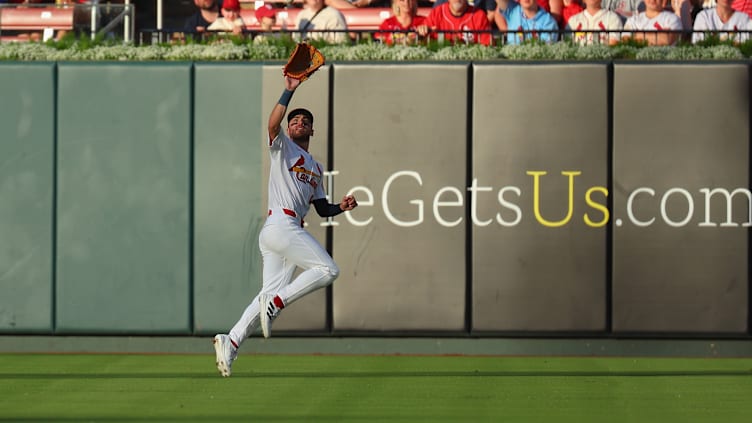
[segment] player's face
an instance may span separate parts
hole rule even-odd
[[[305,136],[309,136],[313,135],[313,131],[312,124],[308,117],[301,114],[295,116],[289,121],[288,126],[288,135],[293,139]]]

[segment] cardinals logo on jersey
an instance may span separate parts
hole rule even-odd
[[[310,184],[313,188],[317,187],[321,178],[321,170],[319,166],[316,166],[319,172],[318,174],[312,171],[305,168],[305,159],[302,154],[297,160],[293,166],[289,168],[289,171],[294,173],[294,177],[301,182]]]

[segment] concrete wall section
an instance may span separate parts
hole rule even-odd
[[[335,199],[352,190],[361,206],[347,216],[337,217],[340,226],[334,228],[334,254],[341,268],[341,275],[334,287],[334,328],[338,331],[459,331],[465,328],[465,194],[467,135],[468,65],[343,65],[334,66],[333,96],[334,167],[338,172],[334,193]]]
[[[58,121],[57,288],[56,307],[58,332],[115,333],[191,333],[189,270],[190,166],[191,64],[70,64],[59,64]]]
[[[265,201],[266,188],[262,182],[261,164],[264,156],[259,135],[266,122],[262,121],[261,98],[263,83],[263,67],[244,64],[203,64],[195,64],[194,135],[194,208],[193,295],[195,332],[203,334],[226,333],[237,320],[261,287],[261,258],[258,249],[258,233],[267,215],[259,205]]]
[[[631,332],[742,333],[748,330],[748,252],[749,197],[740,191],[729,202],[721,191],[749,190],[749,94],[748,67],[744,65],[695,65],[616,64],[614,74],[614,188],[613,330],[617,333]],[[705,190],[719,190],[710,197]]]
[[[606,301],[608,142],[607,64],[554,65],[521,64],[517,65],[474,65],[473,105],[473,171],[475,199],[472,209],[472,323],[474,331],[508,332],[553,331],[603,331],[606,327]]]
[[[0,144],[0,333],[17,331],[46,333],[53,331],[53,215],[55,109],[54,64],[15,64],[1,63],[0,68],[0,126],[2,133]]]

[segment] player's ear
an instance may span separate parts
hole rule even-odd
[[[312,128],[311,127],[310,136],[313,136],[314,134],[314,129]]]

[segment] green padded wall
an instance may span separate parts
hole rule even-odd
[[[192,325],[190,303],[190,256],[191,86],[191,63],[159,64],[59,64],[58,152],[57,277],[56,319],[58,332],[111,333],[190,333]]]
[[[266,202],[262,179],[262,114],[261,109],[262,67],[258,65],[240,64],[196,64],[195,69],[195,117],[194,124],[195,162],[194,235],[194,288],[195,332],[205,334],[228,331],[261,287],[261,261],[257,237],[266,216],[260,203]]]
[[[53,328],[52,230],[53,214],[54,112],[54,64],[2,63],[0,67],[0,126],[2,134],[0,141],[0,331],[51,332]]]

